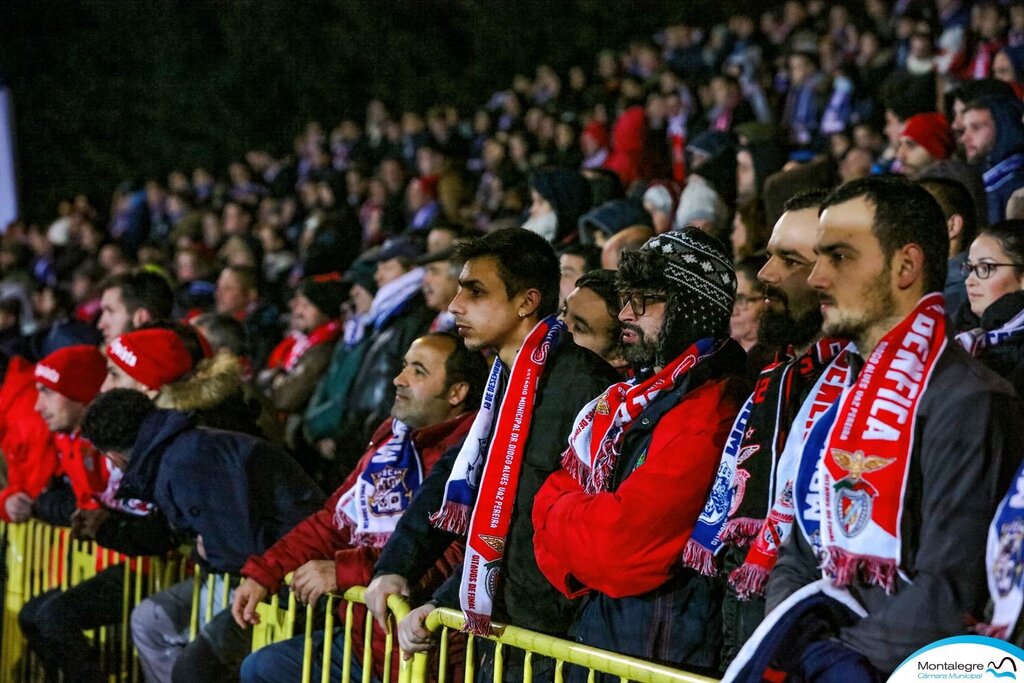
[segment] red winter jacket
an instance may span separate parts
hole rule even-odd
[[[340,497],[354,485],[375,451],[377,444],[390,436],[392,419],[388,418],[376,431],[364,455],[348,478],[331,496],[323,508],[297,525],[262,555],[250,557],[241,570],[242,575],[251,578],[273,592],[278,590],[285,575],[311,560],[334,559],[339,593],[353,586],[366,586],[373,578],[373,568],[380,553],[378,548],[351,545],[349,527],[339,529],[334,521],[336,505]],[[446,451],[461,444],[471,425],[476,412],[472,411],[443,423],[415,431],[412,437],[417,446],[422,461],[424,478]],[[424,577],[412,593],[429,593],[462,563],[463,550],[461,545],[449,548],[445,555]],[[373,644],[376,675],[381,676],[384,653],[384,635],[375,622]],[[361,626],[353,630],[353,644],[357,653],[362,650]],[[354,613],[355,625],[361,625],[365,616],[364,607],[357,605]],[[398,672],[397,659],[393,663],[392,671]],[[339,614],[344,620],[344,607],[339,607]]]
[[[0,393],[0,447],[7,465],[8,485],[0,493],[0,518],[9,522],[5,507],[6,500],[13,494],[21,492],[34,499],[46,488],[58,468],[57,451],[49,427],[34,409],[38,394],[35,386],[34,364],[20,357],[12,357],[9,362]]]
[[[690,391],[655,423],[645,459],[613,491],[588,494],[564,468],[551,474],[534,498],[535,553],[539,569],[560,592],[571,598],[594,590],[613,598],[640,595],[664,585],[679,569],[681,556],[711,489],[728,433],[747,393],[734,378],[709,381]]]

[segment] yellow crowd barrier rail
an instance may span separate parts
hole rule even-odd
[[[523,674],[515,679],[531,683],[533,663],[537,656],[554,659],[554,682],[561,683],[564,679],[566,664],[586,668],[588,682],[593,683],[598,673],[614,675],[622,681],[632,681],[638,683],[715,683],[716,679],[705,677],[642,660],[516,627],[495,625],[487,639],[494,642],[494,683],[505,680],[502,669],[509,650],[523,651]],[[448,681],[446,650],[449,630],[463,630],[466,621],[460,611],[440,607],[428,614],[425,627],[434,632],[440,631],[439,641],[440,653],[436,680],[440,683]],[[424,683],[430,679],[427,655],[418,653],[414,659],[413,683]],[[477,637],[467,636],[464,681],[475,681],[474,651]]]

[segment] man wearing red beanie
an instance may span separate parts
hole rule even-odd
[[[193,360],[180,336],[169,328],[151,328],[125,333],[115,338],[106,348],[106,378],[102,385],[102,391],[118,388],[135,389],[147,394],[151,398],[155,398],[163,386],[179,380],[193,369]]]
[[[943,114],[932,112],[915,114],[906,120],[900,135],[896,154],[905,175],[915,178],[927,167],[938,161],[949,158],[954,148],[954,141],[949,123]]]
[[[86,407],[98,393],[106,375],[106,365],[102,355],[95,346],[77,345],[63,348],[49,355],[37,363],[34,373],[38,395],[35,408],[53,433],[58,456],[58,463],[53,482],[35,501],[35,515],[48,522],[67,526],[75,508],[94,509],[99,507],[94,497],[105,489],[108,472],[105,461],[78,432]],[[58,482],[63,477],[70,483],[71,493]]]

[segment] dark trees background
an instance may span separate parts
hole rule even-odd
[[[370,97],[382,97],[392,108],[422,108],[445,101],[466,109],[481,105],[493,90],[507,86],[517,72],[529,73],[546,61],[561,71],[576,63],[590,67],[599,49],[624,46],[630,39],[650,37],[657,29],[686,15],[708,21],[720,16],[721,3],[702,0],[688,2],[585,0],[300,0],[280,1],[90,0],[75,2],[10,0],[0,3],[0,76],[10,87],[15,106],[19,182],[23,216],[30,220],[50,220],[59,199],[84,191],[103,209],[114,186],[122,180],[162,176],[171,169],[207,165],[217,172],[247,149],[262,146],[279,153],[290,149],[293,136],[310,120],[320,120],[329,131],[343,116],[359,116]]]

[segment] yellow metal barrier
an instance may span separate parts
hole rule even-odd
[[[634,681],[638,683],[716,683],[713,679],[611,652],[512,626],[495,625],[490,640],[495,642],[494,666],[496,682],[503,680],[501,674],[506,648],[512,648],[524,651],[524,672],[522,680],[527,683],[532,681],[531,663],[535,654],[555,660],[554,681],[558,683],[563,681],[565,663],[588,669],[588,682],[594,681],[597,672],[617,676],[623,681]],[[436,633],[440,628],[440,666],[437,677],[438,683],[445,683],[447,675],[445,671],[447,636],[449,630],[462,630],[466,624],[463,614],[456,610],[440,608],[428,614],[425,627]],[[424,654],[417,654],[414,658],[413,682],[420,683],[429,680],[428,657]],[[473,681],[475,672],[473,651],[476,638],[468,636],[466,652],[465,681]]]

